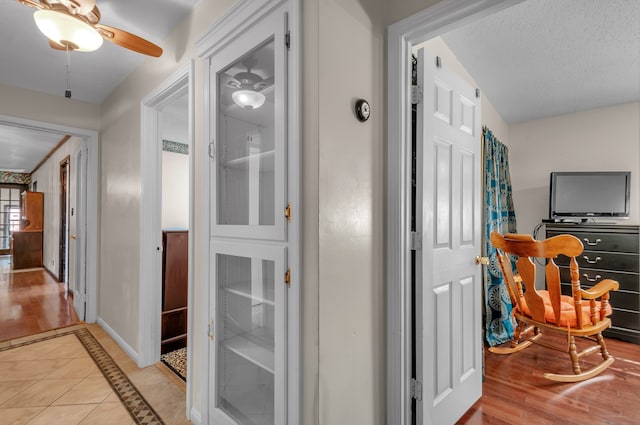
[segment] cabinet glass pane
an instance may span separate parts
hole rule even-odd
[[[274,424],[274,351],[275,299],[274,295],[275,269],[275,261],[221,254],[217,254],[217,324],[218,344],[217,361],[218,407],[222,409],[239,423],[260,425]]]
[[[245,55],[217,74],[219,94],[218,98],[217,187],[217,209],[218,225],[275,225],[275,186],[276,182],[274,168],[275,157],[274,60],[274,41],[272,39]]]

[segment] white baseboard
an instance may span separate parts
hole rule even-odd
[[[189,418],[194,425],[201,425],[202,421],[201,420],[201,415],[200,411],[192,407],[190,413],[190,418]]]
[[[97,323],[120,347],[131,357],[133,361],[137,364],[138,358],[138,353],[121,338],[101,317],[97,317]]]

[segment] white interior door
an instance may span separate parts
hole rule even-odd
[[[480,103],[474,88],[421,48],[418,53],[418,84],[424,89],[423,101],[417,107],[417,182],[416,229],[422,236],[422,250],[416,256],[416,286],[417,290],[416,333],[417,379],[422,385],[422,396],[418,395],[417,410],[418,424],[453,425],[482,394],[481,286],[481,267],[475,264],[475,257],[481,253],[481,174]]]
[[[71,234],[70,243],[69,284],[72,289],[74,296],[73,301],[76,312],[80,320],[85,320],[86,296],[86,199],[87,153],[86,142],[83,140],[81,149],[75,154],[75,193],[73,194],[72,213],[70,219],[70,230]]]

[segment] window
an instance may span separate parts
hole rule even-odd
[[[21,205],[20,193],[27,188],[22,185],[12,184],[0,184],[0,255],[9,254],[10,247],[11,233],[20,229]]]

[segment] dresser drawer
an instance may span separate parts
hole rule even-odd
[[[612,279],[618,281],[620,286],[619,289],[624,291],[639,292],[640,290],[640,277],[638,274],[630,273],[619,273],[614,271],[602,270],[597,270],[585,268],[581,268],[579,272],[579,276],[581,287],[590,287],[594,285],[602,279]],[[571,280],[569,267],[561,267],[560,272],[561,282],[565,283],[570,285]]]
[[[596,251],[609,251],[631,253],[638,253],[640,249],[637,233],[612,233],[580,231],[566,231],[554,229],[547,230],[547,237],[556,236],[562,234],[571,234],[580,239],[583,244],[585,250]]]
[[[612,326],[615,326],[617,328],[622,328],[634,330],[640,330],[640,313],[636,312],[629,311],[623,310],[618,310],[614,308],[611,316]]]
[[[636,254],[605,252],[597,252],[584,250],[576,259],[581,270],[585,268],[603,270],[610,270],[630,272],[635,273],[639,273],[639,256]],[[554,262],[559,266],[569,266],[570,261],[568,257],[561,255]]]

